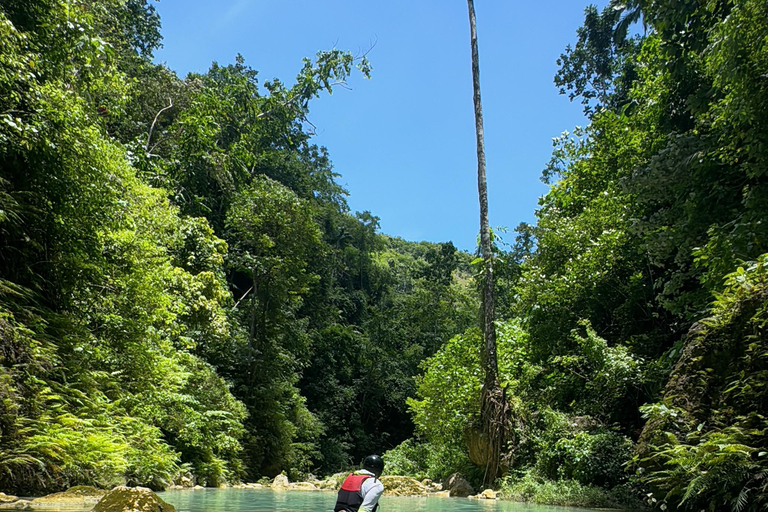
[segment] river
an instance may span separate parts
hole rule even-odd
[[[205,489],[203,490],[189,490],[167,491],[158,494],[166,501],[176,507],[176,512],[331,512],[335,503],[336,493],[332,492],[252,490],[248,489]],[[382,496],[378,512],[584,512],[589,509],[522,504],[508,501],[474,500],[457,498],[423,497],[425,498]]]

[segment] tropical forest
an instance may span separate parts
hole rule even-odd
[[[627,509],[754,512],[768,510],[768,3],[764,0],[612,0],[604,7],[589,6],[559,58],[553,89],[581,107],[588,122],[557,137],[540,179],[547,185],[531,223],[507,218],[508,230],[481,225],[477,251],[463,251],[450,242],[410,241],[383,233],[375,213],[351,209],[330,149],[316,144],[308,117],[311,106],[355,77],[375,79],[375,57],[330,47],[295,63],[296,78],[265,79],[240,55],[183,77],[152,58],[162,41],[161,20],[152,0],[0,0],[0,492],[35,497],[79,486],[142,486],[159,492],[185,481],[212,488],[284,477],[302,482],[354,470],[370,452],[383,456],[385,474],[441,482],[458,473],[477,491],[493,489],[501,499],[542,504]],[[480,95],[475,88],[479,165],[466,173],[484,173]],[[474,55],[474,3],[469,0]]]

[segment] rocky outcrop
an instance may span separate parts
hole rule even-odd
[[[474,489],[462,475],[458,473],[453,473],[443,484],[443,489],[449,491],[451,497],[467,497],[474,494]]]
[[[341,486],[343,482],[350,473],[337,473],[326,478],[317,486],[321,489],[326,490],[338,490]]]
[[[275,477],[270,486],[273,490],[286,490],[309,491],[313,491],[320,490],[318,486],[310,482],[290,482],[287,476],[283,474],[280,474]]]
[[[497,492],[491,489],[485,489],[482,493],[475,495],[470,495],[468,499],[497,500]]]
[[[420,482],[414,478],[399,476],[382,476],[380,479],[384,487],[384,495],[393,496],[425,496],[427,493],[427,488]]]
[[[29,508],[29,501],[24,500],[20,500],[18,497],[4,494],[5,493],[0,493],[0,510],[24,510]]]
[[[193,488],[197,484],[195,475],[191,473],[180,474],[175,480],[174,483],[174,488]]]
[[[274,479],[271,484],[271,488],[275,490],[286,490],[290,488],[290,482],[287,476],[283,474],[278,474]]]
[[[314,484],[310,482],[297,482],[295,483],[291,483],[289,487],[290,490],[305,491],[316,491],[320,489]]]
[[[174,507],[163,500],[152,491],[146,488],[138,487],[133,488],[121,486],[115,488],[104,496],[96,505],[93,509],[93,512],[176,512]]]
[[[259,483],[241,483],[239,484],[233,485],[233,488],[240,489],[252,489],[254,490],[259,489],[263,489],[264,487],[265,486]]]
[[[34,499],[29,504],[29,508],[34,509],[90,509],[102,499],[106,495],[106,491],[87,486],[75,486],[63,492],[53,494]]]

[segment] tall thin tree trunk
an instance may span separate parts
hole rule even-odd
[[[478,188],[480,207],[480,248],[485,267],[482,296],[484,345],[482,352],[483,367],[485,376],[481,400],[481,434],[485,437],[489,448],[484,483],[489,486],[502,472],[502,452],[506,447],[509,429],[509,408],[504,392],[499,383],[494,316],[494,298],[493,259],[488,214],[488,207],[482,107],[481,103],[479,69],[479,59],[474,1],[467,0],[468,4],[471,38],[472,66],[478,169]]]

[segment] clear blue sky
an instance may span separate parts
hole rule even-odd
[[[213,61],[230,64],[239,52],[249,65],[259,71],[260,82],[277,77],[290,85],[301,66],[302,58],[333,47],[360,53],[375,45],[368,56],[374,68],[371,81],[355,76],[350,81],[351,90],[338,89],[332,96],[325,95],[310,105],[310,120],[317,128],[316,144],[327,147],[342,185],[350,192],[348,200],[352,212],[368,210],[381,218],[381,232],[413,241],[452,242],[461,249],[474,250],[479,224],[468,14],[466,0],[217,0],[162,0],[155,5],[161,15],[164,47],[154,56],[184,77],[189,71],[205,72]],[[515,227],[520,222],[533,222],[539,197],[548,191],[539,178],[552,150],[552,138],[585,122],[580,107],[559,94],[553,83],[557,57],[576,40],[575,31],[582,24],[584,8],[590,3],[605,5],[607,0],[592,2],[585,0],[476,0],[491,226]]]

